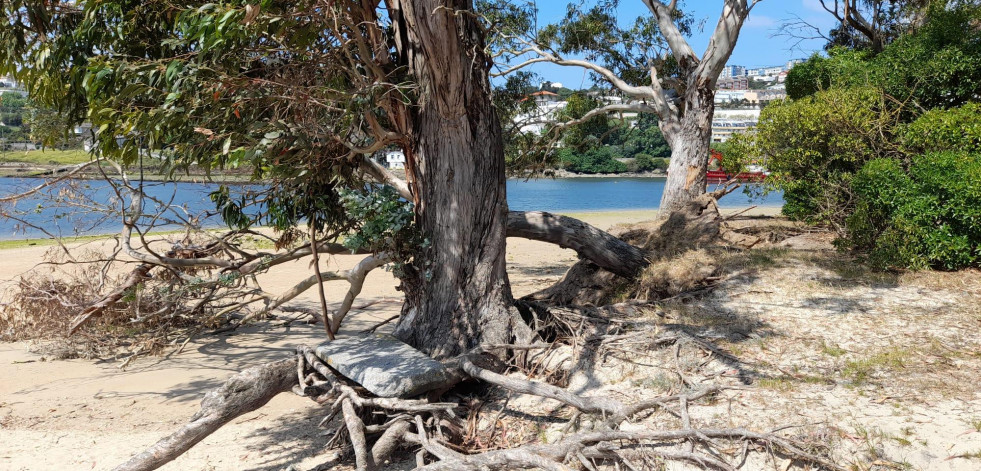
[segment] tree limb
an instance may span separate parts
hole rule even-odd
[[[669,5],[665,5],[663,2],[655,0],[643,0],[644,3],[655,17],[658,23],[658,26],[679,64],[684,68],[691,67],[698,64],[698,59],[695,55],[694,51],[675,24],[673,16],[676,2],[672,1]]]
[[[154,266],[150,264],[142,263],[133,270],[123,283],[112,292],[104,297],[81,312],[72,322],[69,328],[68,335],[74,334],[77,330],[91,319],[99,316],[108,308],[118,301],[130,290],[149,277],[149,272]]]
[[[632,277],[649,264],[641,250],[605,232],[577,219],[545,212],[526,212],[512,211],[508,213],[507,233],[508,237],[519,237],[553,243],[565,248],[571,248],[599,266],[621,276]]]
[[[156,469],[175,459],[219,428],[237,417],[261,407],[277,394],[288,391],[298,382],[296,371],[297,360],[293,358],[269,363],[247,369],[231,377],[220,387],[207,393],[201,404],[201,410],[193,416],[189,422],[169,436],[162,439],[141,453],[115,468],[115,471],[147,471]]]

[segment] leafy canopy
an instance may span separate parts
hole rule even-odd
[[[343,2],[260,0],[253,4],[240,0],[219,3],[116,0],[47,1],[21,0],[2,3],[7,23],[0,31],[0,71],[13,74],[26,86],[36,103],[56,110],[72,124],[89,120],[98,131],[97,148],[102,155],[132,166],[147,152],[165,158],[172,172],[194,165],[204,169],[250,167],[256,177],[274,182],[262,199],[269,209],[265,222],[289,228],[304,218],[318,226],[345,224],[336,189],[341,186],[361,187],[353,172],[360,154],[398,141],[389,131],[387,111],[413,100],[413,90],[395,64],[387,20],[376,13],[376,4],[348,1]]]

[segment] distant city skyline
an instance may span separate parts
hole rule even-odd
[[[748,69],[761,67],[783,65],[793,59],[806,59],[816,52],[822,52],[825,41],[821,39],[803,40],[792,49],[797,40],[784,37],[772,37],[782,24],[799,18],[819,28],[825,34],[836,25],[834,18],[823,10],[818,0],[763,0],[754,7],[741,31],[736,47],[727,65],[740,65]],[[704,52],[721,12],[723,1],[679,1],[683,9],[692,13],[696,21],[696,27],[688,41],[699,56]],[[540,75],[543,81],[561,82],[565,87],[576,89],[590,86],[588,75],[581,68],[556,66],[552,64],[537,64],[527,69]],[[539,0],[538,4],[540,25],[544,25],[561,19],[569,2],[565,0]],[[621,0],[618,9],[618,16],[623,23],[632,23],[637,16],[650,14],[641,0]]]

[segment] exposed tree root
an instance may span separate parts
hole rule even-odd
[[[546,383],[495,372],[486,367],[488,355],[474,352],[447,362],[460,373],[448,385],[466,376],[495,385],[513,393],[532,395],[556,400],[577,411],[570,424],[584,414],[594,416],[590,428],[564,437],[551,444],[535,443],[513,448],[471,453],[464,444],[468,424],[461,414],[461,404],[454,402],[434,402],[428,399],[375,398],[335,374],[308,347],[299,347],[295,359],[284,360],[245,370],[205,397],[201,409],[188,424],[122,465],[117,470],[152,470],[170,461],[235,417],[262,406],[274,395],[290,389],[321,404],[330,404],[325,424],[335,417],[342,418],[329,443],[350,445],[357,470],[373,470],[388,462],[401,447],[418,447],[417,470],[540,469],[547,470],[598,469],[619,464],[632,469],[651,460],[688,462],[709,469],[732,470],[737,468],[728,462],[719,440],[761,444],[780,455],[824,469],[843,470],[829,459],[808,452],[794,442],[780,436],[737,428],[723,429],[692,427],[688,412],[688,404],[726,389],[720,386],[711,385],[695,391],[643,400],[630,404],[605,396],[583,396]],[[665,409],[681,417],[683,428],[672,430],[635,429],[619,430],[620,423],[657,409]]]
[[[698,285],[716,273],[716,268],[711,257],[698,255],[698,249],[718,244],[723,221],[713,196],[705,195],[686,205],[685,210],[672,213],[663,219],[627,227],[614,228],[611,232],[629,245],[639,247],[647,261],[643,269],[632,276],[625,277],[620,273],[608,270],[588,258],[584,258],[574,265],[558,283],[541,291],[529,295],[524,299],[544,302],[554,305],[605,305],[620,299],[655,299],[676,294]]]

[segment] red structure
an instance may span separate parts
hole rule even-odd
[[[763,171],[756,171],[744,172],[734,175],[726,173],[722,166],[723,155],[718,150],[711,149],[706,177],[708,183],[723,183],[733,179],[746,182],[756,182],[764,180],[769,172]]]

